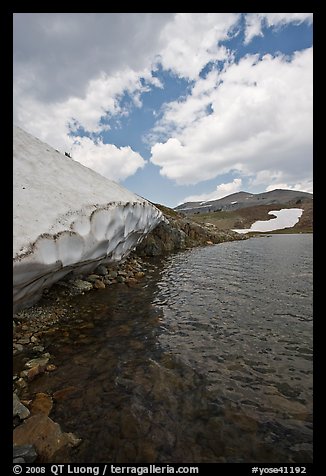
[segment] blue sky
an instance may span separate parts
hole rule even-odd
[[[14,14],[14,123],[61,151],[69,151],[73,158],[151,201],[173,207],[187,200],[209,200],[242,190],[260,192],[277,188],[290,188],[312,192],[312,13],[252,13],[248,14],[224,13],[197,13],[47,14]]]

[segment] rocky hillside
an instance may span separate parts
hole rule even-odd
[[[198,223],[213,226],[218,230],[227,231],[231,229],[248,228],[255,222],[259,220],[270,220],[272,216],[267,213],[275,209],[294,208],[303,208],[303,213],[298,223],[293,227],[282,230],[278,230],[277,232],[288,233],[311,233],[313,230],[313,200],[306,200],[298,204],[294,202],[290,202],[276,206],[271,204],[242,208],[237,210],[219,211],[189,215],[187,217]]]
[[[229,195],[220,199],[216,200],[201,202],[188,202],[180,205],[175,208],[176,211],[181,212],[187,215],[222,211],[233,211],[249,207],[255,207],[263,205],[284,205],[290,203],[294,205],[312,201],[313,195],[309,193],[298,191],[278,189],[275,190],[258,194],[253,194],[243,191]]]
[[[214,225],[197,223],[189,217],[187,217],[167,207],[157,204],[154,205],[161,210],[168,222],[162,222],[153,230],[146,237],[138,246],[135,253],[140,256],[158,256],[166,253],[179,251],[184,249],[201,245],[221,243],[221,242],[246,239],[245,235],[240,235],[230,230],[218,230]]]

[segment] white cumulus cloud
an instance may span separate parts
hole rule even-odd
[[[111,144],[105,144],[100,140],[93,141],[87,137],[81,137],[73,147],[72,157],[80,162],[84,165],[96,171],[102,175],[113,180],[118,181],[122,180],[135,173],[140,168],[144,167],[145,162],[141,155],[133,151],[129,146],[125,147],[117,147]]]
[[[185,198],[181,203],[191,202],[195,202],[199,201],[202,202],[220,199],[228,195],[241,191],[242,182],[241,178],[236,178],[231,182],[227,183],[223,183],[217,186],[213,192],[200,194],[196,195],[192,195]]]
[[[229,54],[224,46],[219,45],[218,42],[227,39],[230,31],[237,23],[240,18],[240,14],[230,13],[177,13],[173,20],[165,25],[161,32],[162,48],[158,55],[158,57],[164,69],[171,70],[177,75],[190,79],[197,79],[200,72],[208,62],[228,59]]]
[[[300,183],[306,180],[311,166],[311,148],[312,50],[298,53],[291,58],[265,56],[261,61],[256,56],[247,56],[235,64],[232,55],[220,42],[232,36],[239,25],[240,14],[230,13],[29,13],[14,13],[14,123],[60,150],[70,150],[72,144],[71,131],[78,135],[82,127],[86,132],[89,140],[80,140],[79,153],[74,148],[74,155],[86,158],[92,141],[96,158],[92,167],[114,174],[114,180],[121,180],[144,165],[144,160],[137,152],[123,148],[106,148],[101,138],[108,127],[107,119],[125,117],[130,111],[121,100],[127,94],[135,107],[142,107],[142,95],[154,87],[164,87],[154,73],[160,67],[189,81],[192,86],[191,92],[181,99],[166,104],[154,128],[148,136],[152,144],[152,162],[161,168],[161,174],[179,183],[196,183],[232,170],[253,175],[272,166],[280,175],[279,183]],[[287,23],[312,22],[312,14],[271,14],[246,14],[246,41],[261,33],[263,25],[277,27]],[[204,79],[199,76],[206,64],[225,61],[223,72],[218,73],[214,68]],[[100,149],[107,158],[114,153],[119,157],[119,167],[106,166],[98,153]]]
[[[269,27],[279,27],[289,23],[299,24],[305,21],[311,24],[312,23],[313,15],[312,13],[248,13],[245,17],[245,43],[247,44],[256,36],[263,36],[262,28],[264,23]]]
[[[254,175],[264,170],[273,170],[289,183],[302,181],[312,174],[312,48],[295,53],[292,57],[266,55],[261,59],[256,55],[248,55],[236,63],[227,64],[221,73],[213,71],[204,79],[198,80],[187,98],[166,104],[163,116],[152,132],[152,140],[157,139],[151,149],[151,161],[160,167],[162,175],[181,184],[195,184],[235,170],[242,174]],[[164,138],[163,131],[169,131],[169,139]],[[163,141],[158,139],[162,133]]]

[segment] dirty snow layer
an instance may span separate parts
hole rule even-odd
[[[268,214],[276,216],[276,217],[269,220],[263,221],[257,221],[251,225],[250,229],[234,229],[234,231],[238,233],[259,232],[268,232],[281,229],[293,227],[299,220],[304,210],[297,208],[292,208],[290,209],[282,209],[278,211],[269,211]]]
[[[14,260],[14,308],[16,309],[37,300],[44,288],[49,286],[71,271],[78,273],[89,272],[102,262],[117,261],[127,255],[162,219],[162,214],[158,209],[147,201],[59,152],[17,127],[14,127],[13,136],[14,180],[13,254]]]

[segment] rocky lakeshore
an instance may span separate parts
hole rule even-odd
[[[79,444],[80,440],[75,434],[62,432],[61,427],[50,418],[53,407],[58,400],[62,400],[71,389],[64,388],[52,394],[42,392],[34,394],[29,393],[29,384],[43,374],[56,371],[57,367],[51,362],[52,357],[46,348],[44,340],[57,331],[62,323],[68,321],[75,316],[76,312],[71,303],[71,297],[93,290],[98,290],[119,283],[128,286],[136,286],[148,270],[145,264],[141,258],[130,257],[126,262],[108,268],[102,264],[97,268],[96,272],[84,277],[68,278],[57,283],[48,290],[37,304],[14,315],[13,325],[14,327],[13,354],[19,370],[14,368],[13,383],[13,457],[15,463],[30,463],[36,460],[40,462],[61,461],[65,458],[65,451],[69,448]]]
[[[67,451],[72,447],[79,445],[81,441],[77,434],[63,432],[58,424],[51,417],[51,413],[57,402],[62,400],[74,388],[63,388],[53,393],[40,392],[34,393],[30,391],[30,384],[41,375],[56,371],[56,366],[52,362],[52,356],[48,351],[45,341],[65,323],[76,316],[77,311],[71,303],[73,297],[88,292],[102,290],[116,284],[121,284],[131,287],[137,287],[142,279],[153,271],[154,264],[149,262],[146,257],[160,256],[193,247],[247,238],[232,232],[221,232],[211,227],[200,225],[165,207],[160,207],[169,223],[163,222],[155,228],[131,254],[123,262],[107,265],[100,264],[92,274],[77,276],[69,275],[44,292],[41,300],[34,307],[27,308],[14,315],[13,321],[14,333],[13,346],[14,364],[13,387],[13,457],[15,463],[48,462],[63,462],[67,457]]]

